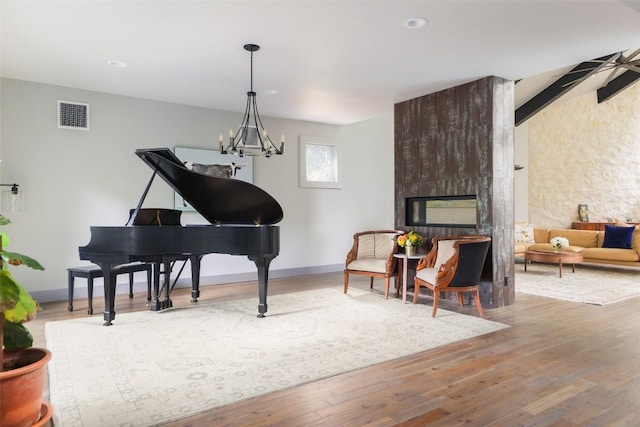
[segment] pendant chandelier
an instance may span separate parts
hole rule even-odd
[[[247,101],[243,119],[237,131],[234,136],[233,130],[229,130],[229,145],[225,148],[224,146],[222,133],[219,138],[219,148],[221,154],[236,154],[242,157],[245,155],[263,155],[269,158],[272,154],[281,155],[284,153],[284,134],[281,138],[280,148],[276,147],[265,130],[258,112],[256,101],[256,93],[253,89],[253,53],[259,50],[261,46],[254,44],[246,44],[243,48],[251,54],[251,73],[250,90],[247,94]]]

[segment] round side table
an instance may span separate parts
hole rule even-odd
[[[407,286],[408,274],[408,266],[411,261],[415,261],[417,266],[417,261],[424,257],[426,254],[420,254],[408,255],[404,253],[393,254],[395,258],[399,259],[402,265],[402,295],[403,303],[406,303]]]

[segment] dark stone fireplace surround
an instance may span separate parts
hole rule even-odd
[[[460,235],[487,235],[493,239],[480,286],[480,297],[483,308],[493,308],[513,304],[515,295],[513,250],[514,246],[513,222],[514,200],[514,95],[513,82],[492,75],[476,81],[396,104],[394,113],[395,195],[395,228],[402,230],[414,230],[424,235],[428,241],[435,236]],[[441,226],[406,226],[405,199],[413,197],[444,196],[458,196],[474,194],[477,198],[477,224],[476,228]]]

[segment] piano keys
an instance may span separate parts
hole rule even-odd
[[[196,302],[199,295],[200,265],[203,255],[214,253],[247,256],[257,267],[259,303],[257,317],[264,317],[267,310],[267,297],[269,264],[279,253],[279,228],[276,224],[284,217],[280,204],[263,190],[252,184],[238,180],[213,177],[189,170],[182,163],[168,148],[136,149],[136,154],[155,171],[129,221],[126,226],[91,226],[91,239],[88,244],[79,248],[80,259],[91,261],[102,269],[104,277],[105,300],[104,325],[110,326],[115,318],[115,268],[120,265],[136,261],[155,263],[156,267],[162,264],[165,272],[169,271],[171,263],[176,260],[188,258],[191,264],[192,284],[192,301]],[[177,192],[208,221],[211,225],[133,225],[155,175],[160,175],[167,184]],[[165,282],[165,296],[155,294],[152,308],[159,309],[170,307],[170,287]],[[157,290],[160,268],[154,268],[154,282]]]

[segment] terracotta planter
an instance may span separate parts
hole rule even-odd
[[[51,354],[47,349],[34,347],[20,350],[9,350],[4,353],[4,363],[6,371],[0,372],[0,423],[1,427],[30,427],[42,421],[41,411],[47,412],[51,417],[50,408],[42,404],[42,397],[46,375],[46,365],[51,358]]]

